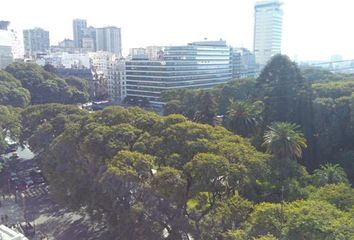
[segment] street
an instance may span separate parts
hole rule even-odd
[[[17,225],[21,223],[28,222],[35,228],[35,235],[27,237],[33,240],[44,239],[67,240],[81,240],[105,239],[102,235],[104,232],[101,226],[92,223],[87,215],[84,211],[74,212],[66,208],[55,203],[52,195],[50,192],[50,188],[36,163],[33,159],[33,155],[29,149],[20,149],[16,152],[18,157],[12,160],[16,164],[11,164],[12,168],[8,174],[8,185],[9,191],[1,197],[0,215],[3,221],[2,224],[19,226]],[[4,157],[12,157],[11,153]],[[5,222],[5,216],[7,216],[7,220]]]

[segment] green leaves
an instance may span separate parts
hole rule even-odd
[[[111,232],[123,240],[134,239],[162,239],[167,236],[171,239],[186,239],[187,235],[199,240],[232,239],[252,240],[257,239],[328,239],[350,239],[352,232],[353,193],[348,185],[326,185],[319,189],[305,188],[311,178],[304,168],[295,161],[307,145],[303,135],[295,124],[285,123],[273,123],[265,134],[265,146],[274,156],[257,151],[248,140],[234,134],[221,127],[214,127],[193,122],[180,115],[161,116],[135,108],[110,107],[104,110],[92,113],[70,106],[48,104],[29,108],[22,112],[23,129],[21,139],[28,142],[39,155],[40,162],[53,188],[53,192],[59,201],[77,209],[83,206],[94,219],[104,222]],[[331,181],[339,176],[337,170],[329,172]],[[284,199],[298,201],[276,203]],[[342,226],[339,221],[347,221]],[[283,192],[284,198],[279,198]],[[265,200],[274,202],[261,202]]]
[[[280,158],[288,158],[292,159],[301,158],[302,154],[302,150],[307,147],[306,140],[303,134],[297,129],[299,128],[296,124],[288,123],[283,123],[277,122],[270,125],[265,133],[263,146],[267,147],[267,151],[274,154]]]
[[[28,63],[14,63],[7,67],[6,71],[14,76],[16,79],[18,87],[23,87],[24,89],[19,88],[13,93],[17,96],[11,102],[15,103],[19,106],[23,107],[28,105],[31,97],[31,104],[57,103],[70,104],[87,102],[89,97],[87,83],[81,79],[72,77],[65,79],[61,78],[53,73],[47,72],[41,67],[39,65]],[[18,105],[21,99],[23,103],[22,105]]]
[[[231,131],[242,136],[247,137],[253,136],[251,135],[255,133],[256,128],[260,126],[262,117],[263,108],[263,104],[261,101],[253,102],[238,102],[232,100],[229,107],[224,120],[224,125]]]
[[[346,174],[343,168],[341,167],[337,164],[332,164],[328,163],[324,165],[323,165],[318,169],[315,170],[312,179],[313,177],[313,184],[317,186],[323,186],[327,184],[329,184],[348,183],[347,175]]]
[[[29,91],[26,90],[28,89],[23,88],[20,81],[15,78],[10,74],[4,71],[0,70],[0,104],[6,105],[10,105],[16,107],[25,107],[30,103],[30,99],[31,97]]]

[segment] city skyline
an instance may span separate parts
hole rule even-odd
[[[160,0],[152,0],[148,2],[135,0],[131,1],[121,0],[118,5],[112,7],[110,1],[102,0],[99,5],[87,5],[82,1],[71,1],[63,0],[60,5],[54,3],[47,7],[44,0],[38,0],[30,3],[17,0],[6,1],[0,11],[3,20],[11,21],[10,27],[21,33],[23,29],[38,27],[50,31],[52,46],[66,38],[72,39],[72,20],[76,18],[86,19],[88,26],[101,27],[110,25],[122,28],[122,43],[124,56],[128,54],[130,48],[157,45],[165,46],[174,45],[181,45],[206,38],[212,40],[225,39],[229,45],[237,47],[244,47],[253,50],[254,5],[256,1],[238,0],[231,4],[227,0],[215,1],[210,0],[189,2],[186,0],[165,2]],[[354,49],[349,48],[354,40],[354,36],[347,33],[352,18],[351,11],[353,4],[347,0],[330,1],[326,2],[314,0],[310,2],[303,0],[284,0],[284,24],[282,53],[287,54],[293,59],[297,56],[299,60],[327,60],[333,55],[341,54],[345,59],[354,58]],[[32,11],[25,11],[31,7]],[[54,4],[55,11],[51,10]],[[22,6],[20,10],[17,6]]]

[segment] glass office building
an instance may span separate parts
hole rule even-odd
[[[164,104],[161,99],[161,94],[163,91],[182,88],[197,89],[209,89],[218,84],[224,83],[228,81],[232,78],[232,71],[230,61],[230,50],[225,41],[210,41],[196,42],[183,46],[171,46],[163,48],[159,54],[159,60],[139,59],[133,59],[126,62],[126,90],[127,98],[131,100],[137,99],[141,101],[145,101],[150,107],[160,107]]]
[[[283,12],[282,7],[282,3],[278,0],[270,0],[266,1],[257,2],[255,6],[255,15],[254,38],[254,49],[256,63],[262,67],[260,68],[264,67],[271,58],[273,56],[281,53],[282,30]]]

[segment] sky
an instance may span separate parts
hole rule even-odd
[[[66,38],[72,38],[72,19],[77,18],[87,19],[88,24],[95,27],[112,26],[122,27],[122,39],[123,53],[128,54],[129,48],[156,45],[166,46],[171,45],[180,45],[205,39],[212,40],[225,39],[230,46],[253,49],[254,6],[255,0],[59,0],[1,0],[0,9],[0,20],[7,20],[11,22],[10,27],[20,32],[24,29],[39,27],[50,31],[51,46]],[[354,17],[354,0],[282,0],[284,12],[283,30],[282,53],[289,55],[293,60],[329,60],[332,55],[342,55],[344,59],[354,59],[354,33],[353,29]]]

